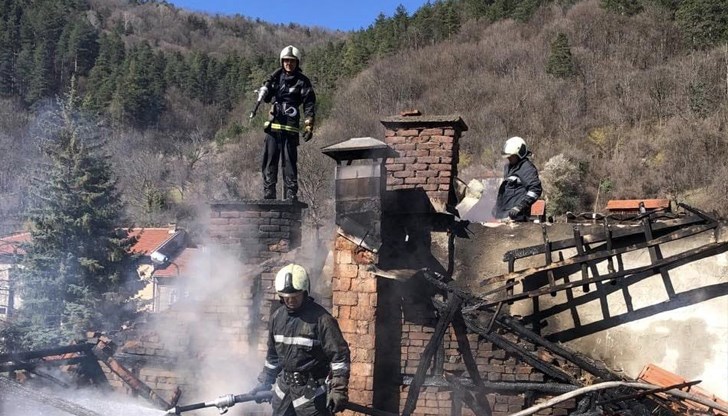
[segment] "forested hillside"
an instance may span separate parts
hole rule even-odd
[[[76,78],[81,110],[102,132],[129,215],[138,226],[192,221],[197,204],[214,198],[260,198],[259,158],[263,116],[247,121],[257,85],[276,66],[278,50],[289,43],[304,49],[303,70],[312,78],[319,97],[317,130],[314,141],[301,146],[301,197],[312,206],[310,219],[321,225],[330,215],[333,166],[317,150],[322,146],[352,137],[381,135],[378,119],[414,107],[428,114],[459,113],[470,127],[462,141],[461,174],[468,179],[499,167],[498,148],[507,136],[521,135],[531,144],[542,173],[551,207],[557,212],[592,209],[596,198],[669,196],[728,214],[723,207],[728,186],[726,123],[728,116],[728,4],[719,0],[613,0],[577,2],[448,0],[432,2],[413,12],[400,7],[392,17],[381,16],[367,29],[348,34],[292,25],[273,25],[239,16],[227,17],[190,13],[162,2],[118,0],[7,0],[0,5],[0,171],[0,214],[18,219],[30,184],[28,168],[40,157],[36,144],[44,135],[44,116]],[[3,231],[19,227],[12,220]]]
[[[604,207],[607,198],[670,197],[725,214],[728,166],[724,161],[728,153],[728,47],[724,22],[720,40],[704,43],[705,38],[683,29],[672,10],[651,3],[634,15],[612,12],[597,1],[584,1],[568,7],[553,5],[542,7],[527,21],[502,20],[492,23],[471,20],[463,24],[458,34],[443,42],[423,50],[408,51],[374,63],[341,92],[330,128],[341,137],[354,137],[380,129],[375,114],[392,114],[403,108],[415,107],[428,114],[459,113],[471,128],[462,139],[461,176],[481,175],[488,167],[500,172],[499,150],[505,137],[520,135],[530,143],[543,177],[550,206],[560,212]],[[724,1],[719,12],[726,16],[728,6]]]

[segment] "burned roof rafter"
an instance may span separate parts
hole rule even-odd
[[[410,385],[407,401],[410,406],[405,405],[403,415],[412,414],[421,387],[427,385],[447,386],[478,415],[489,415],[474,400],[479,394],[465,395],[463,391],[482,392],[486,385],[479,377],[458,378],[446,373],[443,381],[436,377],[426,377],[425,370],[429,367],[433,354],[427,353],[435,350],[449,325],[456,329],[460,318],[468,329],[510,353],[551,378],[562,382],[558,384],[548,383],[550,392],[561,390],[565,393],[552,401],[557,404],[566,397],[577,397],[592,392],[591,386],[566,373],[557,366],[544,360],[492,330],[494,322],[500,330],[509,332],[542,348],[603,382],[595,390],[599,390],[600,405],[607,408],[617,403],[644,401],[652,407],[678,411],[670,414],[687,414],[688,410],[685,400],[696,402],[720,412],[725,411],[722,404],[678,390],[632,381],[569,350],[565,347],[549,341],[526,327],[514,317],[500,312],[500,308],[473,307],[472,303],[479,298],[456,286],[456,282],[441,274],[425,269],[418,274],[447,294],[448,302],[444,303],[433,298],[440,315],[434,334],[428,343],[415,376],[402,382]],[[525,415],[532,414],[545,407],[541,404],[524,410],[516,414]],[[469,343],[459,344],[459,350],[466,355],[470,348]],[[671,396],[667,398],[656,397],[656,393],[668,391]],[[595,398],[588,396],[584,403],[596,403]],[[487,328],[480,323],[483,319],[492,321]],[[508,389],[507,383],[500,383],[502,389]],[[513,388],[519,388],[519,383],[512,383]]]

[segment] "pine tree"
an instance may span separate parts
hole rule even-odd
[[[87,83],[86,94],[84,98],[84,108],[93,111],[99,111],[106,108],[111,102],[116,89],[122,63],[124,62],[125,54],[123,41],[119,35],[115,33],[101,35],[99,43],[99,51],[98,56],[88,78]]]
[[[116,120],[130,122],[142,127],[147,126],[157,121],[164,108],[164,79],[163,70],[158,63],[150,45],[145,42],[132,49],[127,55],[124,64],[124,73],[117,84],[117,88],[112,99],[112,113]]]
[[[30,77],[30,83],[28,87],[28,92],[25,99],[28,104],[32,104],[46,97],[52,92],[53,84],[52,80],[53,70],[53,63],[52,48],[48,42],[43,42],[35,48],[33,56],[33,65]]]
[[[438,42],[448,38],[459,31],[460,25],[460,18],[454,2],[451,0],[446,0],[448,1],[436,2],[434,8],[433,7],[435,27],[434,41]]]
[[[123,208],[107,157],[100,154],[102,144],[96,127],[92,128],[80,120],[75,110],[75,95],[71,93],[58,111],[50,115],[41,137],[46,158],[45,163],[37,172],[30,191],[33,202],[28,211],[28,220],[31,225],[31,242],[26,247],[19,281],[22,304],[18,314],[24,347],[35,348],[67,342],[84,334],[86,330],[116,328],[120,322],[135,310],[127,299],[138,289],[129,273],[132,257],[129,250],[133,241],[121,227]]]
[[[721,43],[728,42],[728,3],[724,0],[688,0],[682,2],[676,12],[676,20],[679,26],[682,30],[684,36],[689,44],[696,48],[706,48]]]
[[[0,96],[10,96],[14,91],[13,83],[14,73],[14,64],[12,44],[9,39],[10,37],[9,30],[7,30],[7,23],[0,19]]]
[[[559,33],[551,45],[551,49],[546,68],[546,72],[551,75],[560,78],[568,78],[574,75],[575,73],[573,58],[570,51],[569,41],[567,35],[564,33]]]
[[[89,24],[87,20],[84,18],[74,20],[64,28],[59,44],[58,53],[61,61],[67,72],[85,76],[93,67],[99,51],[98,34],[95,28]]]

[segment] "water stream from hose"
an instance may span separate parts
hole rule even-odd
[[[102,395],[98,392],[77,390],[70,392],[66,390],[59,392],[64,398],[59,397],[51,391],[34,389],[24,386],[5,377],[0,377],[0,415],[5,416],[66,416],[70,415],[79,416],[162,416],[166,412],[134,403],[129,397],[116,399],[112,396]]]

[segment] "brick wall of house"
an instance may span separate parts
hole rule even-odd
[[[335,241],[335,259],[332,281],[333,303],[332,314],[338,321],[343,334],[350,346],[351,356],[350,400],[360,404],[371,405],[374,397],[375,327],[375,315],[377,304],[377,278],[368,270],[368,266],[376,261],[374,254],[360,247],[341,236],[336,236]],[[346,414],[353,414],[347,410]]]
[[[529,365],[519,361],[516,357],[495,346],[475,333],[469,333],[467,337],[479,371],[485,382],[525,382],[540,383],[545,381],[544,374]],[[427,325],[408,323],[404,321],[402,327],[401,350],[401,368],[403,373],[411,376],[415,374],[425,347],[433,335],[435,322]],[[420,391],[415,415],[451,415],[452,395],[449,389],[436,387],[426,387]],[[458,349],[458,345],[453,329],[449,328],[444,337],[444,357],[439,365],[434,364],[430,368],[431,374],[441,374],[445,372],[453,374],[468,374]],[[487,395],[493,416],[506,416],[525,409],[527,400],[523,394],[499,394],[493,393]],[[568,400],[536,414],[560,416],[569,414],[576,404],[574,400]],[[510,334],[504,334],[505,338],[520,345],[528,350],[538,352],[534,346]],[[404,408],[409,387],[404,387],[400,399],[400,410]],[[472,414],[465,406],[462,413],[466,415]],[[578,374],[578,368],[569,369]]]
[[[210,204],[210,221],[208,227],[208,238],[211,245],[225,246],[234,248],[239,254],[240,261],[246,264],[257,264],[280,255],[300,245],[301,239],[301,214],[305,204],[274,200],[255,200],[251,201],[219,202]]]

